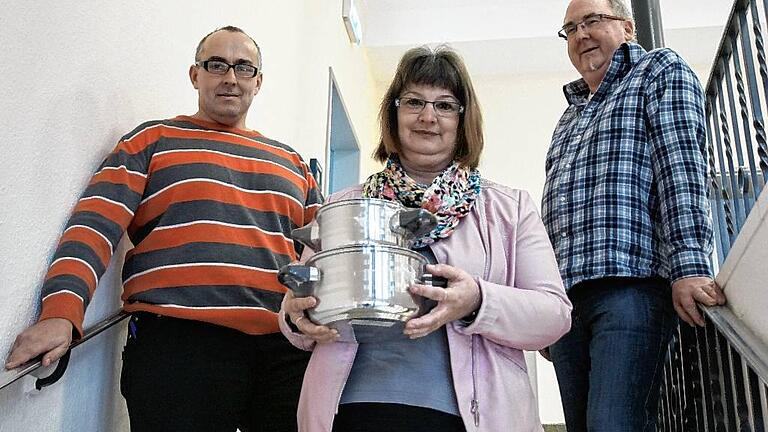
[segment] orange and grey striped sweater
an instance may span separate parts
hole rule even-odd
[[[268,139],[257,132],[223,127],[184,116],[171,119],[144,123],[122,138],[97,171],[76,206],[59,243],[44,282],[41,319],[56,317],[69,319],[81,335],[84,311],[122,236],[125,231],[134,246],[126,254],[122,273],[124,310],[143,311],[181,318],[204,321],[236,329],[249,334],[279,332],[276,313],[286,289],[276,279],[278,268],[298,258],[290,231],[311,221],[322,200],[317,184],[300,156],[288,146]]]

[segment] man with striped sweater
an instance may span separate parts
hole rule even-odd
[[[65,353],[73,337],[81,337],[84,311],[124,232],[134,246],[127,252],[122,272],[124,309],[131,313],[120,388],[127,402],[132,431],[296,430],[295,409],[308,355],[292,347],[279,333],[277,315],[285,288],[276,280],[277,269],[298,257],[289,231],[310,222],[321,202],[319,190],[305,163],[293,149],[245,127],[247,111],[262,82],[260,49],[253,39],[237,27],[224,27],[205,36],[199,45],[188,76],[197,92],[199,109],[194,115],[144,123],[123,137],[102,163],[76,206],[62,236],[42,288],[42,311],[39,321],[18,336],[5,366],[12,369],[40,355],[47,366]]]

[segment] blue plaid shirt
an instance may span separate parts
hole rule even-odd
[[[683,277],[711,275],[709,263],[713,236],[706,185],[707,174],[704,97],[699,81],[683,60],[673,50],[661,49],[648,53],[636,43],[625,43],[618,48],[600,86],[590,100],[588,85],[581,79],[565,85],[564,92],[569,105],[556,127],[546,161],[546,181],[542,206],[543,219],[557,256],[565,287],[569,288],[582,281],[613,276],[638,277],[660,276],[673,282]]]

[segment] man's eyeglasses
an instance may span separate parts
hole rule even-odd
[[[437,115],[443,117],[454,117],[464,112],[464,106],[456,102],[443,100],[433,101],[429,101],[417,98],[405,97],[395,99],[395,106],[411,114],[417,114],[423,111],[427,104],[432,104]]]
[[[195,63],[199,66],[201,66],[208,72],[217,75],[226,75],[230,68],[233,68],[236,76],[240,78],[254,78],[258,73],[258,67],[247,63],[231,64],[221,60],[207,60]]]
[[[558,36],[566,40],[577,33],[579,27],[583,27],[586,31],[607,20],[613,20],[624,21],[627,19],[625,18],[608,14],[599,13],[601,14],[590,14],[584,17],[581,21],[574,23],[566,23],[558,32]]]

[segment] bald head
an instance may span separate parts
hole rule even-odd
[[[257,61],[256,66],[262,71],[262,65],[261,52],[260,48],[254,39],[244,31],[238,27],[234,26],[224,26],[213,31],[204,36],[199,43],[196,49],[195,58],[195,62],[198,62],[204,60],[202,53],[206,41],[215,33],[223,31],[235,33],[239,33],[248,37],[253,44],[256,49],[257,57]]]

